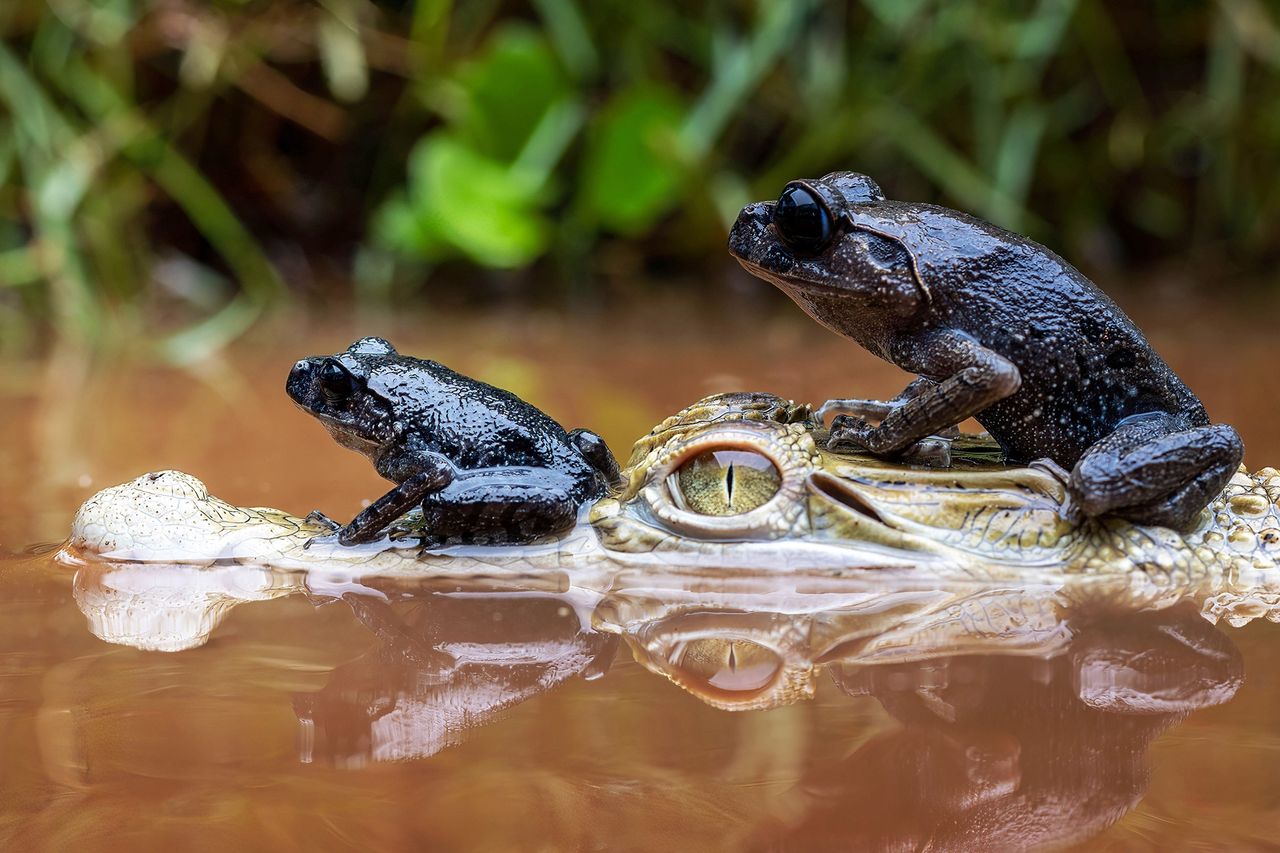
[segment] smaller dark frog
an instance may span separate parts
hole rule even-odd
[[[381,476],[398,484],[336,532],[344,546],[376,540],[402,515],[421,505],[427,545],[456,541],[490,544],[526,542],[573,527],[582,503],[601,497],[619,477],[617,463],[602,439],[585,429],[568,432],[543,412],[509,392],[459,374],[435,362],[399,355],[389,342],[371,336],[353,343],[345,352],[297,361],[288,378],[285,389],[296,404],[317,418],[339,444],[368,456]]]
[[[934,205],[887,200],[878,185],[865,175],[836,171],[819,180],[792,181],[775,203],[761,202],[744,207],[732,229],[728,247],[747,270],[779,287],[813,318],[880,357],[920,377],[888,405],[852,400],[881,421],[874,426],[864,419],[843,414],[832,423],[831,447],[894,457],[972,415],[988,430],[1014,464],[1049,459],[1062,471],[1075,506],[1086,516],[1115,514],[1136,522],[1186,528],[1222,489],[1242,461],[1243,445],[1233,427],[1211,423],[1201,402],[1155,352],[1130,318],[1087,278],[1048,248],[962,213]]]

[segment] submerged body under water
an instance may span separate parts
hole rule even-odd
[[[984,849],[1033,846],[1266,848],[1274,839],[1280,632],[1262,619],[1241,628],[1212,625],[1186,605],[1157,610],[1060,601],[1051,586],[978,584],[940,589],[862,586],[819,590],[633,576],[605,591],[546,577],[546,585],[453,580],[310,583],[296,575],[228,565],[215,572],[139,571],[91,558],[72,568],[21,547],[65,537],[74,508],[94,490],[163,467],[191,470],[232,501],[349,517],[386,485],[289,407],[275,381],[293,352],[327,349],[348,334],[296,347],[237,353],[227,369],[191,376],[141,368],[23,391],[35,405],[8,408],[0,528],[11,556],[0,561],[0,642],[6,763],[0,782],[0,846],[29,850],[236,849]],[[644,334],[615,333],[616,358],[594,366],[554,331],[455,336],[418,348],[531,399],[561,420],[595,426],[619,453],[663,415],[708,392],[755,386],[806,399],[890,392],[901,378],[875,366],[841,342],[784,325],[735,344],[733,335],[640,347]],[[1254,409],[1265,369],[1255,360],[1226,372],[1190,356],[1179,367],[1218,418],[1241,427],[1252,468],[1280,461],[1276,427]],[[227,602],[206,644],[178,652],[144,651],[146,634],[214,602]],[[699,369],[632,382],[666,358]],[[924,617],[951,608],[963,617],[941,623]],[[45,368],[76,374],[74,359]]]

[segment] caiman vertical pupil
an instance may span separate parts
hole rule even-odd
[[[810,254],[820,252],[830,243],[833,236],[833,225],[831,216],[825,205],[811,190],[800,184],[792,184],[785,188],[774,207],[773,214],[773,223],[779,235],[793,250]]]
[[[747,512],[764,504],[778,492],[781,484],[780,474],[772,462],[762,455],[748,450],[722,449],[705,452],[690,460],[679,468],[677,481],[686,505],[695,512],[706,515],[735,515]]]

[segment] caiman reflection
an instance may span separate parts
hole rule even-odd
[[[893,590],[852,584],[803,591],[754,578],[715,586],[698,577],[634,578],[603,595],[573,587],[558,592],[513,590],[492,579],[460,582],[389,580],[359,589],[305,591],[314,608],[349,611],[375,645],[329,671],[322,688],[293,694],[292,710],[298,721],[297,760],[350,769],[373,763],[437,760],[519,707],[586,679],[608,691],[621,638],[635,660],[705,706],[732,711],[779,709],[823,694],[844,710],[831,725],[836,736],[859,744],[847,754],[796,743],[797,776],[774,794],[774,807],[740,805],[717,816],[692,810],[685,819],[749,826],[742,846],[764,849],[981,849],[1067,844],[1093,838],[1140,803],[1149,782],[1147,751],[1154,738],[1195,711],[1230,701],[1243,683],[1243,660],[1230,639],[1188,603],[1154,611],[1084,602],[1051,585],[1010,588],[979,584]],[[678,772],[656,765],[626,772],[692,789],[715,790],[726,767],[699,762]],[[602,803],[595,783],[570,765],[557,767],[557,790],[585,814]],[[894,721],[868,738],[860,738],[872,700]],[[174,577],[161,573],[156,604],[171,609]],[[604,798],[610,809],[644,808],[630,795]],[[113,585],[133,588],[136,609],[143,575]]]

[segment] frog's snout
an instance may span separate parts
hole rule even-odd
[[[736,257],[742,260],[751,261],[754,254],[758,252],[766,231],[772,219],[772,202],[757,202],[743,208],[731,229],[728,242],[729,251]]]
[[[286,381],[286,394],[296,402],[301,403],[306,399],[308,390],[311,384],[311,380],[314,365],[310,359],[303,359],[296,362],[290,372]]]

